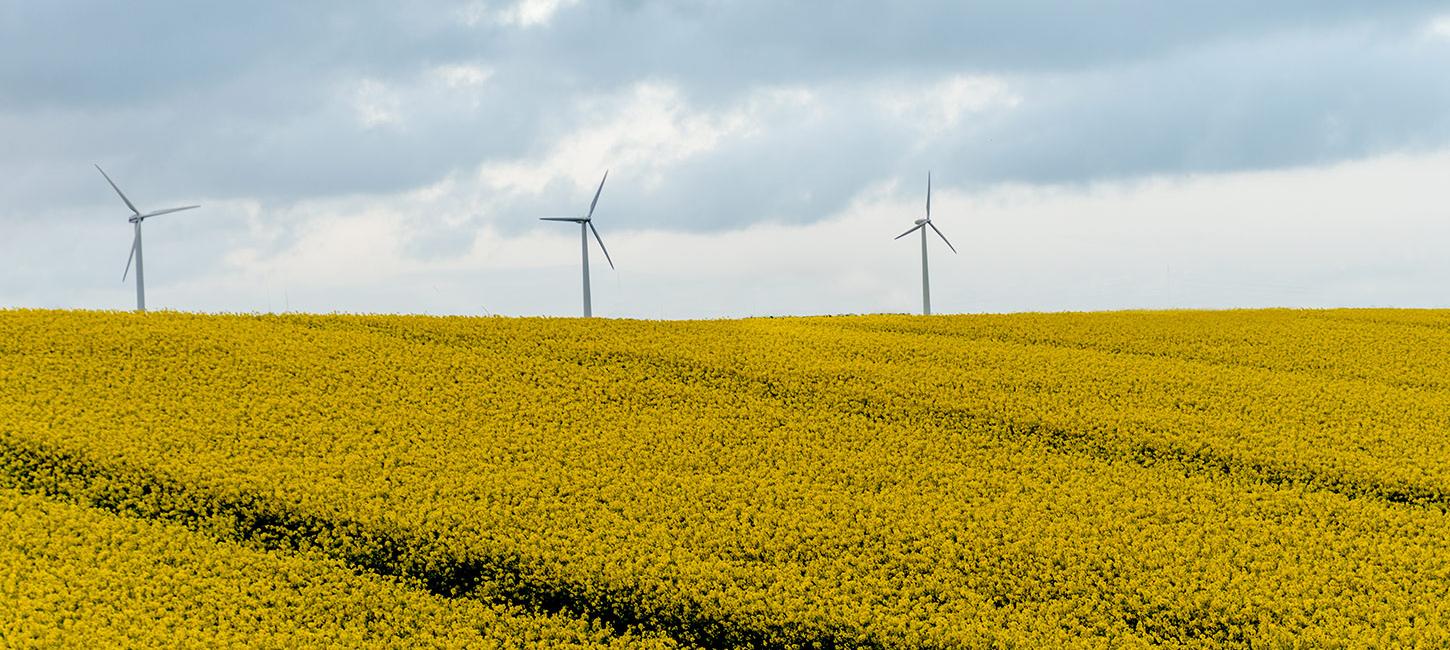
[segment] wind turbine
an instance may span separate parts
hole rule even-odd
[[[582,218],[576,217],[543,217],[539,220],[576,223],[580,224],[581,232],[581,243],[583,290],[583,317],[592,317],[588,245],[588,234],[592,232],[612,270],[614,265],[597,231],[592,223],[592,216],[608,174],[607,169],[591,203],[587,216]]]
[[[925,218],[915,220],[913,227],[895,238],[898,240],[916,231],[921,231],[922,290],[923,298],[923,315],[931,315],[931,310],[929,276],[928,268],[927,227],[936,233],[948,246],[955,255],[956,250],[931,220],[931,175],[929,171],[926,204]]]
[[[128,220],[134,225],[134,235],[132,248],[122,280],[124,282],[129,272],[133,259],[137,270],[136,280],[137,312],[145,312],[144,280],[142,248],[142,232],[141,225],[144,220],[152,217],[201,207],[196,205],[165,209],[142,214],[98,164],[96,166],[133,214]]]

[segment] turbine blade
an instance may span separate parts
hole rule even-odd
[[[957,253],[956,249],[944,235],[932,222],[929,221],[925,223],[930,226],[938,235],[949,247],[953,253]]]
[[[580,223],[586,220],[576,217],[543,217],[539,220],[550,221],[567,222]]]
[[[593,199],[588,214],[585,219],[587,220],[592,219],[592,215],[594,211],[598,201],[608,174],[608,170],[607,169],[604,175]]]
[[[199,205],[191,205],[182,207],[166,209],[161,210],[138,216],[143,219],[161,215],[199,208]]]
[[[926,202],[926,218],[930,221],[931,211],[931,173],[929,170],[928,177],[928,188]]]
[[[135,256],[137,242],[137,238],[133,236],[133,242],[123,275],[122,282],[124,283],[129,273],[129,269]]]
[[[907,231],[896,237],[893,239],[899,239],[908,235],[922,228],[927,224],[925,222],[916,225]]]
[[[612,270],[615,268],[610,257],[608,252],[603,243],[596,228],[593,226],[592,222],[588,222],[588,226],[590,230],[599,244],[606,257],[606,259]]]
[[[139,211],[113,181],[97,163],[95,166],[106,179],[127,206],[135,214],[140,215]]]

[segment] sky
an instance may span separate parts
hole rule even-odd
[[[541,216],[581,216],[608,169],[594,219],[616,269],[591,241],[594,315],[654,319],[919,311],[921,241],[894,238],[923,216],[928,170],[933,178],[932,219],[955,247],[930,239],[932,303],[936,313],[1239,307],[1450,307],[1450,6],[1442,2],[1109,0],[1099,2],[967,1],[786,3],[764,0],[535,0],[396,2],[0,2],[0,307],[131,309],[135,303],[133,279],[121,282],[132,240],[129,211],[93,166],[101,165],[143,212],[198,202],[203,207],[144,222],[147,307],[202,312],[338,312],[572,316],[581,312],[578,226],[538,221]]]

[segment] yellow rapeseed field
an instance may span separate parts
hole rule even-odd
[[[324,643],[471,643],[472,635],[506,644],[798,648],[1370,646],[1450,645],[1450,311],[1272,311],[930,317],[880,316],[668,322],[348,316],[227,316],[29,311],[0,312],[0,486],[0,525],[9,528],[0,611],[20,638],[158,640],[159,630],[188,630],[188,640],[257,638],[257,645],[308,643],[287,620],[312,620]]]
[[[510,648],[533,647],[600,648],[675,647],[662,639],[611,636],[608,631],[580,620],[532,615],[507,606],[464,599],[448,601],[395,580],[356,574],[344,564],[322,556],[268,554],[233,542],[219,542],[177,525],[123,517],[0,488],[0,639],[5,647],[110,647],[115,645],[173,647],[395,647]]]

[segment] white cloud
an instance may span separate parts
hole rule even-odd
[[[1450,39],[1450,15],[1446,15],[1437,18],[1431,21],[1426,29],[1426,33],[1433,37],[1446,39]]]
[[[809,102],[809,95],[797,91],[774,90],[757,93],[741,104],[714,112],[693,110],[674,86],[658,83],[640,83],[621,95],[587,100],[579,109],[586,117],[582,127],[562,139],[549,152],[536,160],[485,164],[479,174],[493,188],[522,193],[538,193],[554,178],[567,178],[581,188],[593,188],[604,169],[629,167],[632,177],[647,186],[658,183],[663,172],[672,165],[713,149],[723,138],[746,136],[759,127],[759,114],[782,104],[800,105]]]
[[[471,88],[481,85],[493,76],[494,72],[490,67],[474,64],[449,64],[435,67],[431,70],[431,74],[446,86],[452,88]]]
[[[493,2],[475,2],[468,5],[459,12],[460,19],[465,25],[474,26],[484,23],[525,28],[547,26],[560,11],[578,4],[580,0],[517,0],[500,8]]]
[[[387,85],[375,80],[365,79],[356,84],[352,93],[352,106],[358,123],[365,129],[370,129],[388,125],[398,124],[401,120],[400,106],[401,102],[397,94]]]
[[[475,62],[455,62],[426,68],[412,76],[390,82],[369,78],[364,78],[344,86],[343,96],[357,124],[365,130],[406,125],[409,118],[417,119],[434,115],[441,111],[468,112],[478,108],[487,83],[495,73],[491,67]]]
[[[146,233],[155,303],[194,309],[267,309],[267,283],[291,287],[294,308],[420,310],[415,288],[426,286],[437,311],[450,295],[487,297],[493,311],[570,313],[574,300],[554,302],[560,287],[576,292],[577,233],[532,221],[543,210],[583,210],[604,167],[613,167],[600,224],[622,266],[597,286],[602,312],[676,315],[910,309],[916,298],[914,245],[888,241],[920,213],[920,175],[935,169],[939,222],[964,253],[933,256],[942,309],[1388,302],[1423,304],[1444,294],[1432,281],[1450,274],[1430,244],[1443,234],[1445,157],[1387,158],[1291,172],[1193,176],[1194,171],[1265,169],[1445,147],[1449,96],[1436,76],[1450,37],[1450,15],[1345,5],[1320,11],[1212,12],[1144,18],[1140,7],[1019,16],[1018,34],[996,39],[935,37],[992,28],[982,11],[948,3],[932,11],[859,7],[823,15],[771,3],[714,2],[604,9],[567,0],[463,0],[463,14],[387,6],[364,11],[269,5],[193,16],[191,38],[100,54],[93,32],[120,20],[139,34],[174,15],[126,10],[105,21],[75,20],[74,11],[27,12],[15,37],[0,43],[22,74],[6,76],[0,131],[13,141],[0,162],[10,182],[0,189],[0,256],[13,260],[0,283],[0,304],[126,306],[129,289],[118,282],[128,235],[114,196],[88,165],[99,161],[143,202],[205,204]],[[1002,179],[1046,183],[1149,177],[1131,184],[1001,187]],[[889,17],[894,38],[867,40],[828,37],[869,32]],[[825,20],[825,39],[790,28],[800,18]],[[163,55],[199,40],[216,45],[191,58]],[[1063,16],[1080,25],[1082,38],[1060,39]],[[624,225],[713,232],[708,235],[617,228]],[[112,85],[114,67],[145,73]],[[133,63],[182,60],[180,69]],[[773,219],[813,226],[747,225]],[[605,49],[586,35],[613,34]],[[959,196],[952,185],[989,190]]]
[[[528,27],[548,24],[560,10],[577,4],[579,0],[520,0],[516,4],[500,13],[500,19],[502,23]]]
[[[966,76],[956,75],[926,86],[893,86],[877,91],[877,100],[887,113],[895,118],[909,123],[928,134],[944,132],[956,128],[966,115],[992,110],[1007,110],[1019,105],[1023,100],[1003,78],[989,76]]]
[[[1450,205],[1450,154],[1389,157],[1329,167],[1160,179],[1079,187],[1008,186],[973,195],[938,186],[933,216],[961,253],[954,255],[932,240],[933,305],[938,312],[1191,307],[1318,306],[1450,306],[1442,285],[1450,267],[1437,242],[1450,240],[1444,205]],[[451,182],[393,196],[310,202],[270,216],[299,222],[300,235],[283,251],[238,255],[206,275],[188,278],[173,263],[147,297],[160,307],[209,310],[296,309],[315,311],[381,311],[571,315],[579,311],[578,240],[574,230],[543,228],[510,235],[486,226],[462,234],[472,240],[460,256],[419,258],[404,251],[409,236],[469,206],[468,184]],[[902,195],[883,181],[837,215],[811,225],[760,225],[711,235],[652,229],[601,229],[619,271],[596,264],[593,279],[596,313],[609,316],[682,318],[782,314],[913,311],[919,308],[919,248],[911,241],[891,240],[920,212],[919,197]],[[104,289],[72,297],[87,306],[126,307],[131,295],[106,268]],[[187,233],[157,228],[157,250],[179,250]],[[7,304],[28,304],[21,295],[10,295]]]

